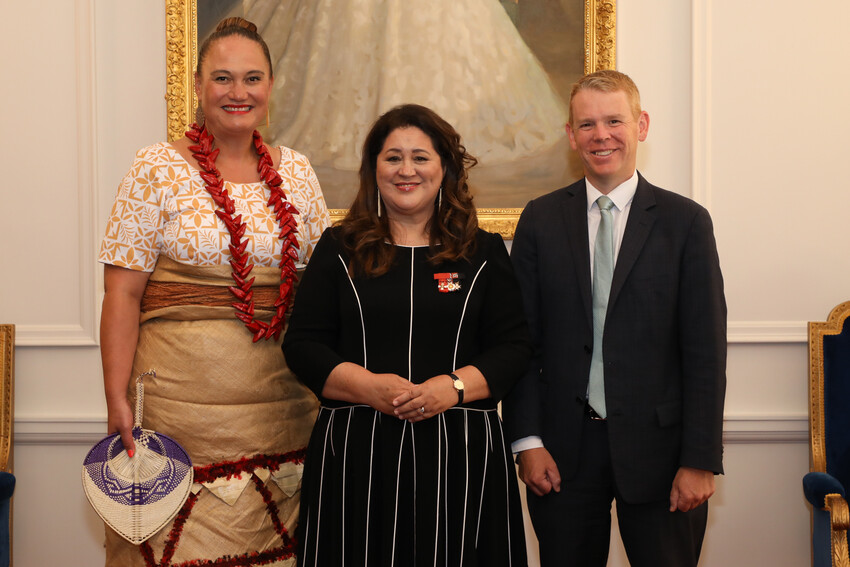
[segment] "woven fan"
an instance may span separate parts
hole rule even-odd
[[[130,458],[125,450],[117,433],[107,436],[91,448],[84,461],[82,471],[83,486],[88,500],[101,518],[116,532],[130,542],[137,545],[148,539],[173,519],[188,497],[193,483],[192,463],[187,453],[179,444],[169,437],[141,427],[143,404],[143,376],[156,374],[151,370],[136,378],[137,395],[134,426],[132,433],[136,447],[134,456]]]

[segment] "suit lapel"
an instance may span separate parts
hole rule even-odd
[[[617,298],[645,243],[655,221],[656,216],[652,209],[655,207],[655,198],[649,183],[639,174],[638,186],[632,203],[626,227],[614,271],[608,305],[609,313]]]
[[[587,221],[587,201],[585,180],[582,179],[566,188],[567,197],[562,204],[562,210],[567,236],[566,240],[569,244],[582,300],[587,320],[592,322],[592,294],[590,268],[590,260]]]

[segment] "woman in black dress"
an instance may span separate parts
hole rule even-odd
[[[344,221],[324,233],[303,276],[283,348],[290,368],[321,398],[322,406],[309,444],[303,480],[299,565],[453,566],[526,566],[522,515],[514,467],[496,407],[526,367],[532,351],[516,282],[502,237],[480,230],[467,185],[467,168],[475,164],[451,126],[427,108],[403,104],[380,117],[365,140],[360,172],[360,190]]]

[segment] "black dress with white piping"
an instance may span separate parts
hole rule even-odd
[[[521,508],[513,462],[496,406],[523,372],[531,355],[531,345],[510,260],[500,236],[478,231],[477,249],[471,261],[428,263],[428,247],[398,247],[391,271],[377,278],[351,277],[347,270],[348,259],[333,230],[328,228],[316,248],[301,282],[283,348],[290,368],[322,399],[322,406],[309,444],[302,487],[299,565],[460,566],[525,566],[527,561]],[[485,376],[493,398],[470,402],[413,425],[365,406],[321,398],[324,383],[334,366],[346,361],[356,363],[375,373],[395,373],[415,383],[473,364]]]

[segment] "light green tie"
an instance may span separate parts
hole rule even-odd
[[[611,210],[614,205],[610,198],[603,195],[596,202],[600,210],[600,221],[595,241],[593,264],[592,300],[594,340],[588,388],[588,401],[591,407],[603,418],[607,417],[605,397],[603,358],[602,347],[605,321],[614,267],[614,242],[613,219]]]

